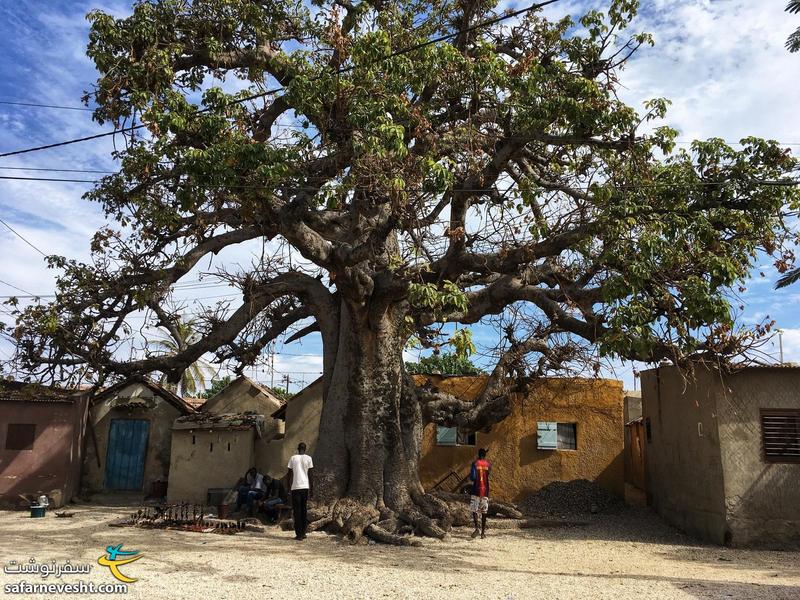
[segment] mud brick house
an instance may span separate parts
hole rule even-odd
[[[567,379],[549,378],[535,381],[526,395],[512,395],[512,414],[487,432],[472,433],[431,425],[424,429],[420,473],[421,481],[426,488],[441,487],[455,490],[466,477],[479,447],[487,448],[493,465],[492,495],[499,499],[517,502],[550,482],[583,479],[594,481],[616,495],[624,494],[623,421],[623,392],[621,382],[597,379]],[[284,475],[286,462],[300,441],[306,442],[313,457],[323,400],[321,380],[317,380],[295,396],[272,416],[286,421],[283,439],[271,442],[266,449],[274,458],[262,464],[276,465],[274,476]],[[476,398],[486,384],[486,376],[415,376],[418,384],[429,381],[433,386],[468,400]]]
[[[32,496],[47,495],[56,507],[62,506],[78,492],[81,467],[81,455],[84,436],[88,397],[85,393],[32,384],[0,381],[0,505],[12,507],[27,503],[20,496]]]
[[[85,445],[82,486],[87,493],[123,491],[133,491],[160,497],[164,495],[169,473],[172,436],[172,425],[177,417],[195,413],[194,409],[172,392],[148,380],[129,382],[123,382],[103,391],[92,400],[89,410],[87,438]]]
[[[271,414],[272,418],[286,424],[282,435],[261,446],[257,458],[258,466],[274,477],[282,477],[287,471],[286,467],[289,459],[295,452],[300,441],[306,443],[308,453],[313,456],[319,435],[319,426],[322,408],[323,379],[319,378],[294,395],[286,404]]]
[[[493,466],[491,486],[492,496],[502,500],[517,502],[552,482],[584,479],[595,482],[615,495],[622,496],[624,492],[624,474],[623,391],[621,382],[601,379],[559,378],[543,378],[531,382],[527,394],[511,394],[511,414],[488,432],[469,433],[430,424],[424,429],[420,470],[421,482],[427,489],[443,484],[453,488],[456,480],[464,481],[478,448],[486,448]],[[475,399],[485,387],[486,377],[444,376],[425,376],[432,386],[467,400]]]
[[[177,418],[172,427],[171,459],[168,498],[169,502],[183,502],[205,503],[210,501],[209,496],[219,490],[232,488],[235,484],[255,462],[256,443],[264,438],[267,433],[265,416],[252,413],[212,414],[202,412]]]
[[[692,374],[683,375],[677,367],[667,366],[642,372],[642,389],[647,493],[650,502],[662,517],[688,533],[717,544],[777,546],[800,546],[800,368],[791,366],[747,367],[727,374],[698,365]]]
[[[200,406],[202,412],[213,414],[230,414],[250,412],[267,416],[282,406],[282,402],[272,394],[267,387],[244,376],[241,376],[231,382],[218,393]]]
[[[266,387],[244,376],[240,376],[201,406],[197,414],[177,418],[172,426],[172,440],[168,499],[174,501],[208,502],[210,493],[232,487],[248,468],[254,466],[267,473],[276,470],[267,463],[275,456],[265,450],[274,440],[283,437],[283,422],[270,416],[283,405]]]

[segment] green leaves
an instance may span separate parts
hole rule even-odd
[[[478,375],[483,374],[483,371],[474,365],[467,357],[452,353],[446,353],[439,354],[434,354],[430,356],[420,358],[419,362],[405,362],[406,371],[412,374],[423,374],[430,375],[434,374],[449,375]]]
[[[462,358],[466,358],[475,353],[477,349],[472,340],[472,333],[470,329],[459,329],[451,336],[448,342],[454,348],[456,356]]]
[[[453,282],[445,280],[440,288],[431,283],[410,283],[408,290],[409,301],[416,308],[428,309],[439,315],[449,312],[464,312],[468,307],[468,301],[464,292]]]

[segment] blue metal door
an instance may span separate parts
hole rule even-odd
[[[145,420],[123,419],[112,419],[110,426],[106,462],[106,488],[113,490],[141,490],[143,485],[143,478],[145,459],[149,433],[149,422]]]

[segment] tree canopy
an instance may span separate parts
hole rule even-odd
[[[617,96],[619,72],[636,50],[652,41],[646,33],[626,34],[638,3],[613,0],[607,14],[592,11],[575,23],[569,17],[551,23],[532,10],[507,23],[479,26],[494,15],[492,2],[316,2],[313,7],[293,2],[160,0],[136,2],[128,19],[94,11],[88,52],[101,74],[91,94],[98,123],[145,124],[144,133],[132,132],[116,155],[122,166],[86,196],[103,206],[112,224],[95,235],[91,264],[51,256],[51,265],[62,270],[56,302],[24,311],[15,330],[22,366],[33,372],[119,373],[162,371],[174,378],[208,351],[221,361],[252,365],[266,344],[296,324],[313,318],[324,337],[329,306],[340,301],[381,306],[404,301],[405,333],[429,344],[447,322],[473,323],[517,305],[526,330],[517,338],[576,338],[598,346],[601,352],[642,360],[679,358],[708,349],[725,350],[732,342],[727,288],[746,275],[755,252],[781,249],[782,208],[795,199],[795,188],[778,184],[796,165],[776,143],[748,137],[739,151],[716,138],[676,150],[674,129],[649,125],[666,115],[667,100],[653,99],[638,113]],[[125,316],[144,309],[165,327],[178,316],[165,308],[173,287],[205,258],[235,244],[258,239],[272,241],[272,249],[248,270],[218,274],[241,290],[243,304],[234,310],[217,309],[195,316],[202,335],[178,354],[121,361],[114,348],[129,335]],[[289,245],[304,258],[301,265],[285,261]],[[235,82],[224,90],[212,82]]]
[[[323,400],[314,470],[328,522],[357,537],[366,531],[378,539],[402,544],[400,520],[429,535],[442,536],[454,520],[446,502],[421,489],[417,462],[426,423],[481,431],[509,415],[508,381],[557,373],[605,355],[650,362],[736,354],[756,334],[735,328],[730,289],[745,280],[756,256],[771,255],[782,272],[793,265],[784,216],[798,201],[794,158],[776,142],[748,136],[738,149],[718,138],[677,146],[678,132],[664,124],[669,101],[656,98],[635,109],[619,99],[621,70],[636,52],[652,43],[650,35],[629,30],[639,4],[633,0],[610,0],[605,11],[548,21],[536,5],[503,15],[493,0],[316,0],[310,5],[290,0],[139,0],[125,19],[93,11],[88,51],[100,74],[87,99],[96,103],[95,120],[128,130],[115,156],[122,166],[85,196],[105,209],[110,225],[94,236],[90,263],[50,256],[51,265],[62,270],[55,302],[25,308],[11,333],[17,342],[16,367],[37,378],[93,380],[160,371],[176,382],[187,367],[206,354],[237,371],[255,363],[274,339],[290,342],[319,331],[323,349]],[[228,247],[255,242],[262,245],[250,263],[209,273],[240,291],[240,302],[223,302],[194,314],[198,337],[175,354],[126,356],[130,315],[141,313],[166,328],[179,317],[169,301],[175,289]],[[450,341],[457,351],[472,344],[464,327],[478,323],[496,326],[495,366],[474,403],[414,383],[402,363],[407,343],[434,348]]]
[[[484,373],[469,358],[454,352],[444,352],[422,357],[417,362],[406,362],[405,367],[408,372],[412,374],[416,374],[461,375],[476,375]]]
[[[211,384],[201,395],[202,398],[208,399],[212,398],[224,389],[230,384],[232,380],[231,376],[227,376],[217,379],[211,379]]]

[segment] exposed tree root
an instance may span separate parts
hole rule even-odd
[[[412,534],[440,539],[445,539],[454,525],[460,526],[467,525],[472,522],[468,507],[458,495],[437,493],[430,494],[426,493],[413,494],[409,503],[397,512],[384,506],[379,509],[352,498],[344,498],[337,500],[331,505],[319,505],[309,509],[309,522],[308,531],[317,531],[325,529],[333,533],[339,533],[352,544],[360,542],[365,535],[378,542],[405,546],[420,546],[420,541],[414,538]],[[500,510],[507,510],[507,506],[503,505]]]
[[[335,503],[331,511],[332,521],[343,536],[353,544],[358,543],[362,537],[366,528],[376,523],[380,520],[380,513],[377,508],[364,504],[353,499],[343,498]]]
[[[399,514],[400,519],[414,527],[415,531],[423,535],[440,539],[444,539],[448,532],[438,526],[434,520],[424,515],[415,509],[410,509],[405,511],[401,511]]]
[[[365,528],[365,534],[369,537],[379,542],[389,544],[404,546],[413,546],[418,547],[422,545],[420,541],[415,539],[411,536],[398,535],[390,532],[376,524],[371,524]]]
[[[310,521],[307,527],[307,531],[310,532],[318,531],[327,527],[333,522],[333,517],[329,516],[325,516],[317,519],[313,521]]]
[[[490,516],[501,516],[514,519],[521,519],[525,516],[512,504],[490,499],[488,514]],[[431,493],[449,505],[455,516],[462,511],[456,507],[460,505],[464,506],[469,504],[470,496],[465,494],[455,494],[437,490]],[[461,518],[454,518],[454,524],[460,525]]]

